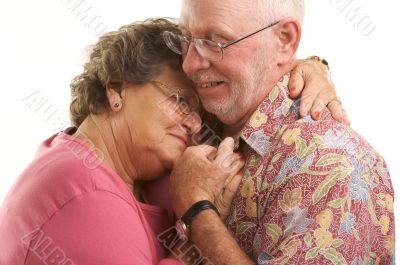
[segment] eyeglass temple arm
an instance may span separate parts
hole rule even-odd
[[[243,37],[239,39],[227,44],[221,47],[224,49],[241,41],[258,33],[264,30],[274,26],[278,24],[281,21],[276,21],[278,22],[275,22],[257,31]]]

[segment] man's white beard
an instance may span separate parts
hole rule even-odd
[[[255,101],[259,101],[265,87],[265,79],[271,69],[268,66],[268,62],[263,60],[260,61],[260,58],[266,58],[266,51],[261,50],[255,54],[251,64],[248,65],[249,69],[244,68],[242,73],[248,73],[247,78],[243,78],[243,75],[238,75],[230,81],[231,86],[227,98],[209,100],[208,102],[201,100],[205,110],[217,116],[220,121],[227,125],[233,125],[239,121],[249,112],[251,107],[254,106]]]
[[[203,107],[209,112],[217,116],[220,121],[224,123],[234,123],[240,119],[244,115],[243,111],[246,110],[251,103],[253,94],[251,90],[246,93],[246,86],[243,84],[238,84],[236,81],[236,85],[230,87],[229,95],[224,98],[205,101],[202,100]]]

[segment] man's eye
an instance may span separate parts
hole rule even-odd
[[[231,40],[230,38],[226,38],[226,37],[219,35],[217,35],[212,38],[210,39],[213,40],[215,42],[222,44],[224,44],[230,42]]]

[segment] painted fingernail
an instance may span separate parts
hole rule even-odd
[[[321,112],[320,111],[316,111],[314,112],[316,119],[320,119],[321,115]]]

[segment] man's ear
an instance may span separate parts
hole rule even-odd
[[[117,112],[122,109],[123,102],[121,94],[121,92],[119,92],[109,86],[106,87],[107,96],[109,104],[111,110]]]
[[[298,20],[294,18],[285,18],[280,21],[276,34],[278,35],[278,39],[277,56],[278,61],[277,61],[279,65],[284,65],[290,62],[293,58],[297,51],[300,42],[301,36],[301,26]]]

